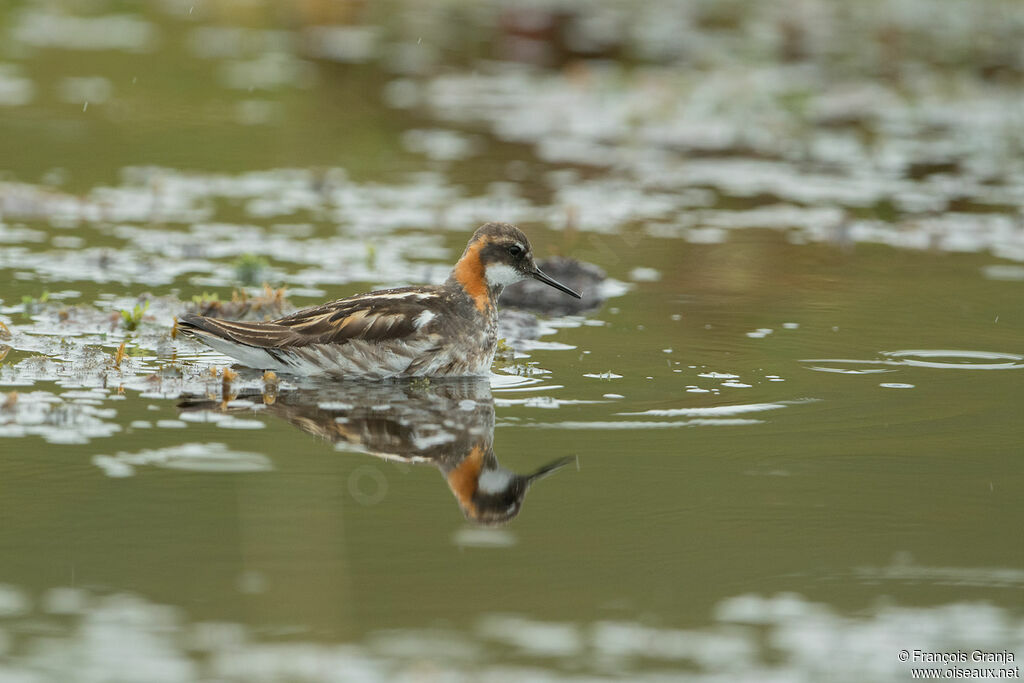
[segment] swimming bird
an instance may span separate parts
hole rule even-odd
[[[580,299],[581,295],[544,274],[536,265],[529,240],[518,227],[503,223],[486,223],[476,230],[444,284],[395,288],[369,292],[304,309],[269,322],[234,322],[190,314],[179,319],[177,329],[252,368],[308,376],[374,379],[432,376],[480,376],[488,374],[497,347],[497,301],[503,287],[530,277]]]

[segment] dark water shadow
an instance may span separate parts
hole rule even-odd
[[[276,391],[247,389],[225,401],[203,397],[186,397],[177,405],[182,412],[208,411],[222,413],[253,412],[271,414],[327,442],[388,460],[414,464],[431,464],[439,469],[466,518],[480,525],[501,525],[517,517],[532,482],[551,474],[575,459],[570,457],[558,458],[525,475],[501,467],[494,452],[495,407],[488,379],[458,379],[440,381],[352,382]]]

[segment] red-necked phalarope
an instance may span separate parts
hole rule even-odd
[[[488,374],[497,345],[497,300],[504,286],[531,277],[578,298],[580,294],[545,275],[536,265],[528,238],[520,229],[510,224],[486,223],[476,231],[444,284],[387,289],[358,295],[302,310],[270,322],[233,322],[190,314],[177,321],[179,330],[250,367],[308,376],[323,375],[372,379],[426,376],[478,376]]]

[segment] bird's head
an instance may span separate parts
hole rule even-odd
[[[485,464],[475,483],[476,487],[469,499],[460,503],[466,517],[476,523],[485,526],[494,526],[506,523],[519,514],[526,494],[532,483],[560,469],[575,459],[570,457],[561,458],[545,465],[530,474],[517,474],[501,467],[492,456],[491,461]]]
[[[465,271],[469,271],[470,263],[479,277],[482,277],[488,288],[499,292],[504,287],[524,279],[533,278],[577,298],[582,298],[580,294],[543,273],[536,264],[530,242],[524,233],[516,226],[502,223],[488,223],[478,228],[470,240],[457,268],[457,273],[462,263],[466,263]]]

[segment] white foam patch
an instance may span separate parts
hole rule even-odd
[[[265,427],[265,423],[260,420],[252,419],[244,419],[227,415],[228,419],[218,421],[216,426],[223,428],[245,430],[261,429]]]
[[[110,593],[77,587],[53,586],[39,597],[18,584],[0,584],[0,611],[32,657],[4,660],[5,681],[41,680],[32,666],[45,657],[53,680],[81,680],[82,661],[87,661],[93,680],[155,680],[154,671],[171,672],[158,680],[195,680],[195,643],[201,643],[214,678],[227,681],[312,680],[309,672],[344,671],[353,679],[375,683],[395,680],[394,671],[430,659],[439,680],[629,680],[646,683],[680,680],[683,670],[691,681],[802,681],[823,679],[818,661],[843,662],[846,681],[910,681],[909,667],[895,656],[879,659],[879,643],[900,643],[910,632],[928,652],[1008,652],[1017,658],[1024,621],[1015,611],[982,601],[959,601],[925,607],[901,605],[890,599],[851,613],[788,591],[765,597],[753,592],[723,596],[710,607],[709,624],[679,628],[615,615],[590,621],[552,621],[523,614],[483,612],[468,628],[447,625],[374,632],[365,639],[343,644],[298,637],[286,644],[267,639],[244,624],[225,620],[194,621],[180,606],[156,603],[125,591]],[[1024,572],[1015,567],[938,567],[897,564],[853,570],[855,581],[1017,590],[1024,584]],[[455,547],[500,551],[515,546],[518,538],[506,528],[484,528],[466,525],[449,536]],[[236,587],[247,594],[265,592],[270,582],[260,572],[242,572]],[[110,656],[111,643],[141,643],[130,658]],[[493,661],[482,662],[480,652],[498,651]]]
[[[705,407],[670,409],[655,409],[639,412],[629,412],[619,413],[619,415],[638,416],[642,415],[664,417],[706,417],[710,416],[717,417],[773,410],[787,407],[782,403],[756,403],[752,404],[745,404]]]
[[[763,424],[763,420],[735,418],[697,418],[692,420],[676,421],[596,421],[592,422],[578,421],[569,421],[553,423],[525,423],[518,426],[561,429],[582,429],[615,430],[673,428],[703,426],[741,426]]]
[[[160,449],[147,449],[135,453],[119,452],[114,455],[95,455],[92,460],[93,464],[101,468],[108,476],[118,478],[132,476],[137,466],[153,466],[168,469],[232,473],[268,471],[273,469],[272,463],[266,456],[255,453],[231,450],[223,443],[187,443]]]
[[[578,656],[586,650],[585,640],[580,628],[575,624],[545,622],[511,614],[505,615],[498,614],[482,617],[478,629],[481,634],[489,639],[509,644],[532,657],[565,657]]]
[[[897,372],[893,369],[879,368],[852,369],[848,368],[836,368],[820,366],[809,366],[808,369],[813,371],[855,375]]]
[[[466,527],[455,532],[452,537],[452,541],[456,546],[463,547],[488,548],[502,548],[515,546],[518,540],[511,532],[505,529]]]

